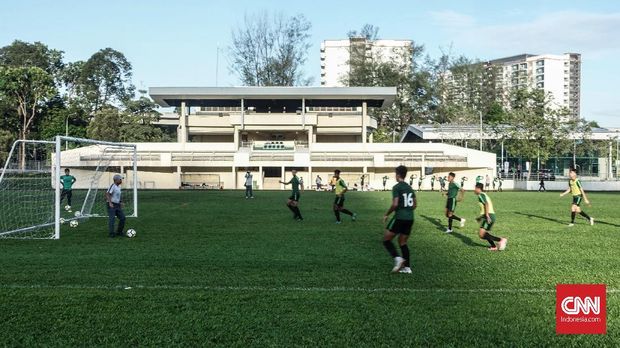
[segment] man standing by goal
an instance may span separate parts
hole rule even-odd
[[[245,197],[246,199],[250,198],[254,199],[253,192],[253,176],[250,171],[247,171],[245,175],[245,184],[244,182],[245,190]]]
[[[60,176],[60,182],[62,185],[62,191],[60,200],[61,204],[65,196],[67,197],[67,205],[68,207],[67,211],[71,212],[72,200],[72,185],[76,182],[76,178],[70,174],[70,169],[66,167],[65,171],[65,175]]]
[[[122,208],[121,187],[123,177],[117,173],[113,178],[114,183],[109,188],[106,192],[105,196],[108,207],[108,221],[109,237],[112,238],[116,236],[122,236],[126,218]],[[116,231],[116,234],[114,230],[116,217],[118,217],[119,221]]]

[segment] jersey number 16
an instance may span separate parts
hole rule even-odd
[[[402,194],[403,198],[403,207],[413,207],[414,202],[412,193],[404,193]]]

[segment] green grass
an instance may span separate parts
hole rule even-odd
[[[137,229],[137,238],[107,239],[106,220],[93,218],[74,229],[64,225],[60,241],[0,240],[0,346],[165,346],[169,345],[232,346],[606,346],[620,346],[620,292],[608,292],[608,334],[604,336],[555,336],[555,283],[606,283],[609,289],[620,289],[620,222],[618,194],[590,194],[594,207],[583,207],[601,222],[592,227],[579,218],[576,227],[568,228],[570,198],[560,199],[557,193],[490,193],[499,217],[493,232],[510,239],[506,252],[490,253],[478,237],[474,219],[478,210],[473,194],[468,193],[456,212],[468,220],[467,226],[448,236],[442,233],[444,199],[437,193],[421,192],[411,244],[413,275],[390,275],[391,261],[381,244],[382,216],[390,201],[390,193],[348,193],[347,206],[359,214],[359,221],[335,225],[331,209],[332,193],[304,192],[300,203],[305,222],[295,222],[283,204],[288,192],[257,192],[255,200],[244,200],[242,192],[224,191],[143,192],[140,197],[140,218],[128,220],[128,227]]]

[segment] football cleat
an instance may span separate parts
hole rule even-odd
[[[507,243],[507,239],[505,238],[501,238],[501,240],[499,242],[499,249],[500,251],[505,250]]]
[[[594,220],[591,216],[589,220],[590,225],[594,225]]]
[[[498,251],[498,248],[496,247],[489,247],[488,250],[491,251]]]
[[[400,271],[403,266],[406,260],[401,257],[398,256],[394,258],[394,266],[392,270],[392,273],[396,273],[396,272]]]
[[[461,217],[460,224],[460,228],[464,228],[466,220],[462,218]]]
[[[412,272],[411,268],[409,267],[404,267],[399,270],[399,273],[407,274],[411,274]]]
[[[454,231],[450,229],[446,229],[445,233],[448,234],[453,232]]]

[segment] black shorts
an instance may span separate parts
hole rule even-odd
[[[341,207],[344,205],[345,198],[344,195],[340,195],[342,196],[336,196],[334,201],[334,205],[338,205],[336,206]]]
[[[456,198],[448,198],[446,204],[446,209],[450,212],[454,212],[456,208],[457,202]]]
[[[410,235],[414,220],[400,220],[393,217],[390,221],[386,227],[388,230],[396,234]]]
[[[289,200],[294,201],[299,201],[300,195],[297,191],[296,193],[293,193],[289,198]]]
[[[577,195],[572,197],[574,198],[573,199],[572,204],[577,206],[581,206],[580,205],[582,201],[582,195]]]

